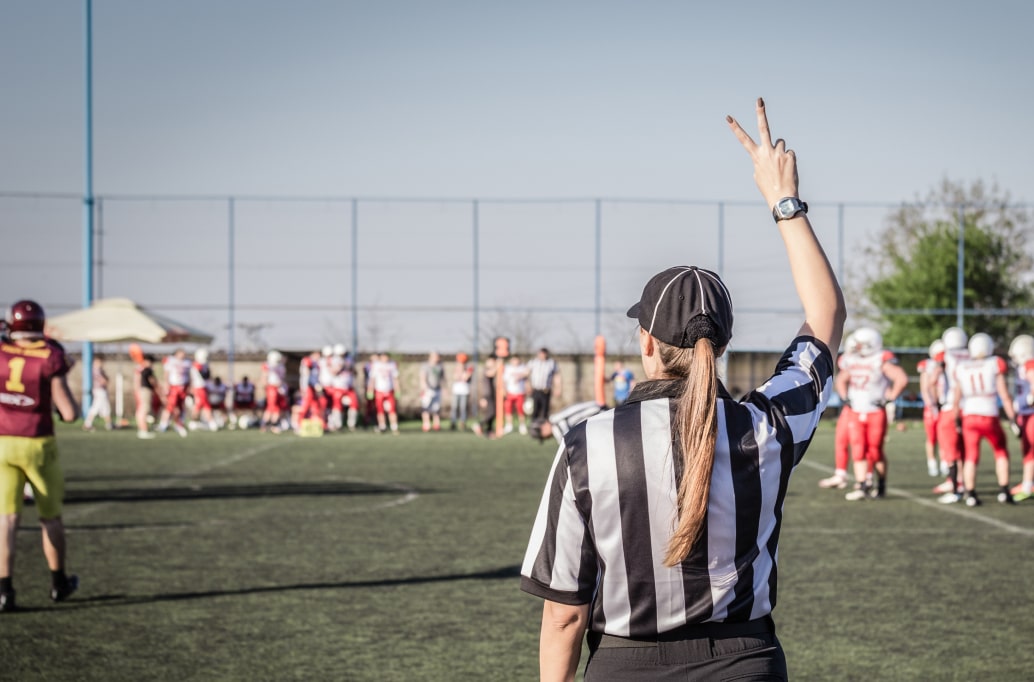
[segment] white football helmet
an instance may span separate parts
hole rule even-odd
[[[195,351],[194,357],[197,362],[202,364],[207,363],[209,357],[209,353],[207,349],[203,348],[200,348]]]
[[[966,348],[968,340],[968,336],[965,331],[958,327],[951,327],[944,331],[941,338],[945,345],[946,350],[960,350]]]
[[[969,339],[968,348],[971,358],[976,359],[982,359],[987,358],[993,355],[995,345],[993,340],[987,333],[976,333]]]
[[[322,348],[321,353],[323,357],[330,357],[333,353],[333,348],[331,345],[327,345]]]
[[[1021,366],[1030,360],[1034,359],[1034,337],[1024,334],[1014,338],[1010,345],[1008,353],[1009,357],[1017,366]]]
[[[937,357],[945,352],[945,345],[943,341],[938,339],[930,344],[928,353],[931,359],[937,359]]]
[[[867,356],[882,350],[883,346],[882,337],[878,331],[872,328],[866,327],[857,329],[853,334],[857,347],[857,352],[863,356]]]
[[[858,344],[857,339],[854,333],[850,333],[846,338],[844,342],[844,353],[858,353]]]
[[[343,344],[335,344],[333,347],[333,355],[340,357],[344,357],[347,352],[347,347]]]
[[[266,359],[268,365],[277,365],[281,363],[283,359],[282,355],[279,351],[275,350],[271,350],[267,355]]]

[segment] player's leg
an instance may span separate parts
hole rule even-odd
[[[852,412],[849,406],[844,405],[838,416],[835,427],[834,446],[835,470],[833,476],[820,480],[818,486],[824,488],[834,488],[841,489],[846,487],[848,482],[847,470],[850,459],[850,424]]]
[[[936,412],[934,408],[930,406],[925,406],[923,412],[923,424],[926,437],[925,442],[925,451],[927,462],[928,474],[933,477],[938,476],[939,470],[936,452],[937,430],[937,421]]]
[[[997,418],[991,418],[987,425],[987,438],[994,454],[996,475],[999,488],[997,496],[998,502],[1005,504],[1014,504],[1014,500],[1009,487],[1010,468],[1009,463],[1009,456],[1006,437],[1000,422]]]
[[[980,457],[980,444],[982,439],[986,437],[987,432],[982,418],[975,415],[967,415],[962,418],[963,459],[963,485],[965,489],[965,497],[967,505],[974,506],[979,505],[979,499],[976,492],[977,469]]]
[[[869,415],[865,413],[854,413],[849,423],[849,431],[854,473],[856,479],[855,488],[845,495],[845,499],[852,501],[864,500],[868,495],[871,483],[868,479],[869,463],[867,459],[867,440],[868,434],[866,426]]]
[[[875,485],[872,491],[874,497],[881,498],[885,496],[888,470],[888,464],[886,460],[884,448],[888,421],[886,411],[880,410],[869,415],[867,426],[867,449],[866,458],[868,462],[870,471],[875,474]]]
[[[934,492],[943,494],[939,501],[946,502],[958,501],[957,494],[960,488],[960,467],[962,455],[961,438],[956,422],[957,410],[940,410],[937,421],[937,442],[942,461],[947,465],[947,473],[945,482],[934,488]]]
[[[13,587],[13,578],[16,537],[23,501],[23,490],[26,480],[24,472],[18,464],[22,453],[18,450],[19,440],[12,437],[0,437],[0,612],[15,610],[15,591]]]
[[[399,435],[398,424],[398,415],[397,402],[394,391],[392,392],[389,398],[385,403],[386,410],[391,431],[395,435]]]

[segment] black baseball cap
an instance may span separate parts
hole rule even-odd
[[[627,311],[627,316],[636,320],[653,337],[669,345],[684,348],[693,347],[699,338],[708,338],[717,350],[727,345],[732,336],[733,316],[731,296],[719,276],[712,271],[694,266],[676,266],[667,269],[651,278],[644,288],[641,299]]]

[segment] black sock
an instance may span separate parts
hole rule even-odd
[[[63,588],[67,583],[67,577],[63,568],[55,571],[51,571],[51,576],[52,586],[56,588]]]
[[[1000,491],[1003,493],[1008,494],[1010,493],[1010,489],[1007,483],[1006,485],[1004,485],[1000,486]]]
[[[11,576],[3,578],[0,578],[0,593],[11,593],[14,591],[13,586],[13,580]]]
[[[948,473],[948,477],[953,487],[952,493],[956,491],[958,487],[958,466],[955,462],[949,466]]]

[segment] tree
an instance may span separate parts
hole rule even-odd
[[[877,310],[886,345],[924,347],[942,334],[943,330],[956,324],[959,216],[961,210],[964,242],[963,290],[964,328],[970,335],[981,330],[991,335],[1000,344],[1007,343],[1015,334],[1033,331],[1027,319],[1034,297],[1030,274],[1033,262],[1027,247],[1031,217],[1028,208],[1011,204],[1010,197],[993,184],[989,189],[980,180],[966,186],[945,180],[923,200],[897,208],[888,218],[888,226],[881,234],[876,246],[866,251],[874,270],[863,275],[865,296]]]

